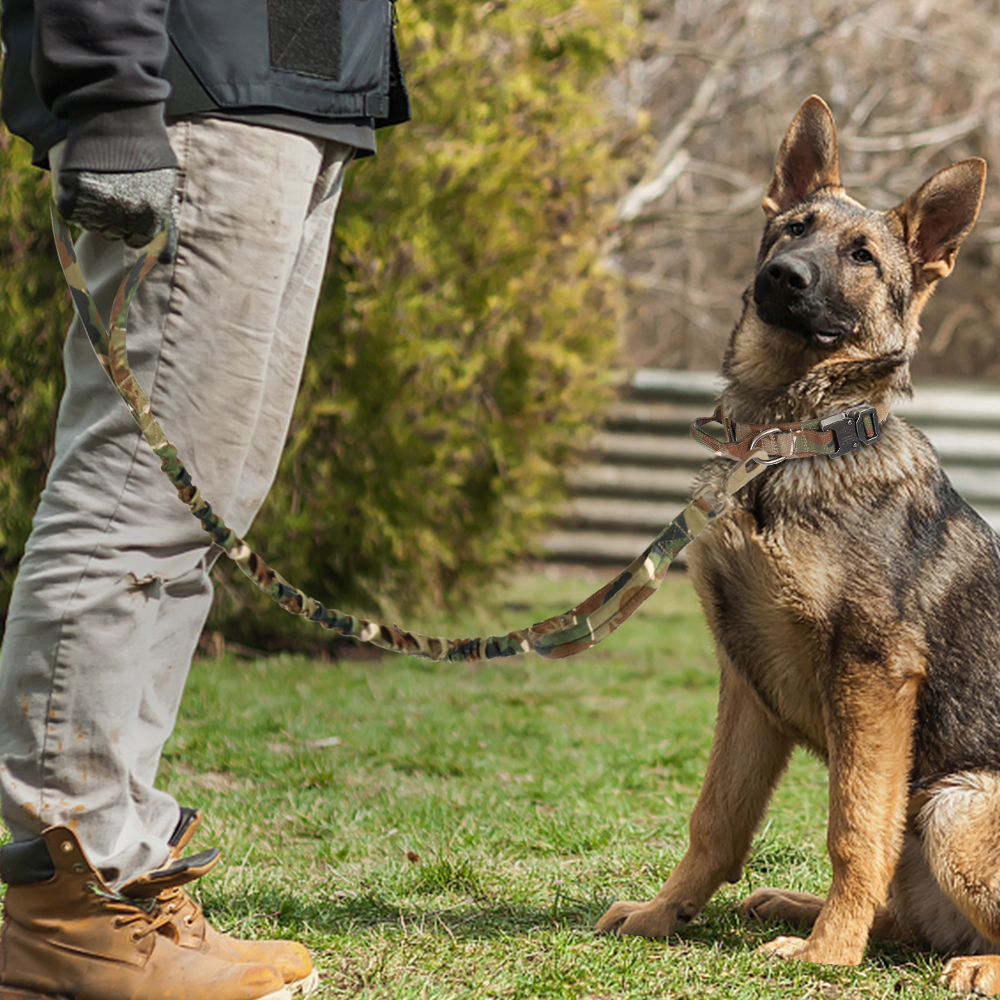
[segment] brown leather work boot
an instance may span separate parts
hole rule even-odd
[[[48,828],[39,839],[0,848],[0,874],[7,885],[0,939],[0,1000],[212,1000],[292,1000],[275,968],[262,964],[236,964],[197,950],[180,947],[167,929],[173,916],[165,912],[155,899],[130,899],[110,889],[86,858],[74,834],[66,827]]]
[[[165,913],[170,915],[170,927],[178,945],[233,962],[260,963],[272,966],[281,974],[287,987],[294,993],[306,998],[317,989],[319,978],[306,948],[298,942],[276,939],[255,941],[239,939],[215,930],[207,921],[199,905],[181,885],[161,890],[157,898]],[[172,863],[181,863],[181,854],[193,837],[202,817],[201,810],[181,809],[181,818],[170,840]],[[131,886],[124,886],[122,892],[129,895]]]
[[[278,939],[262,940],[243,940],[217,931],[209,924],[197,902],[181,886],[171,890],[165,890],[157,898],[163,914],[169,916],[180,946],[235,963],[263,963],[276,969],[290,992],[307,998],[318,988],[319,974],[313,967],[309,953],[305,947],[297,942]]]

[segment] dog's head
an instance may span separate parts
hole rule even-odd
[[[731,339],[724,367],[732,395],[760,411],[753,419],[802,418],[818,408],[853,404],[909,388],[908,362],[918,342],[920,313],[937,281],[951,272],[959,247],[976,221],[984,189],[986,166],[982,159],[968,159],[938,172],[897,207],[887,212],[868,209],[849,196],[841,185],[834,120],[823,100],[811,96],[797,113],[779,149],[774,175],[763,201],[767,221],[758,256],[755,280],[745,294],[744,314]]]

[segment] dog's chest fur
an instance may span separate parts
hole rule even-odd
[[[923,695],[915,726],[915,777],[953,768],[957,763],[1000,763],[1000,704],[995,703],[1000,684],[1000,565],[991,531],[951,488],[926,438],[898,418],[887,420],[881,441],[858,454],[832,459],[824,457],[790,460],[763,473],[737,497],[737,509],[708,528],[690,548],[691,573],[721,655],[746,679],[770,714],[800,743],[826,758],[832,707],[843,697],[847,668],[879,672],[890,690],[915,675],[922,678]],[[972,612],[988,629],[969,650],[967,621]],[[970,608],[970,566],[978,566],[984,595]],[[712,462],[705,476],[719,482],[731,464]]]

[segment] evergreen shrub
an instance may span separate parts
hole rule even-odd
[[[51,458],[56,410],[63,387],[62,344],[72,309],[55,252],[48,207],[48,175],[30,166],[29,146],[0,129],[0,346],[0,632],[9,601],[13,581]]]
[[[415,120],[379,134],[379,155],[351,166],[338,216],[331,256],[295,416],[277,483],[247,539],[281,574],[328,605],[373,614],[420,614],[468,601],[482,584],[527,551],[563,494],[563,473],[600,421],[610,393],[617,352],[618,285],[602,261],[624,172],[615,144],[621,134],[604,95],[607,81],[627,52],[626,5],[598,0],[521,0],[516,4],[423,0],[396,6]],[[39,263],[37,295],[22,289],[21,326],[0,331],[0,379],[20,385],[13,416],[31,434],[21,443],[2,433],[0,489],[16,489],[13,518],[5,513],[2,587],[7,587],[42,473],[60,375],[52,337],[66,324],[67,312],[39,192],[36,206],[18,208],[31,259],[13,281]],[[210,626],[232,640],[265,647],[316,627],[293,622],[223,559],[215,573],[222,586]],[[33,175],[13,161],[5,170],[3,213],[10,212],[8,189],[26,206]],[[12,370],[9,359],[29,349],[33,351]]]

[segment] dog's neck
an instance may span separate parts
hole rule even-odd
[[[736,421],[748,423],[782,423],[820,418],[869,402],[881,411],[888,410],[898,398],[912,395],[909,352],[900,351],[876,357],[838,358],[817,364],[796,377],[781,379],[781,365],[769,373],[763,373],[750,366],[741,366],[737,357],[728,356],[723,371],[726,383],[722,398],[728,415]]]

